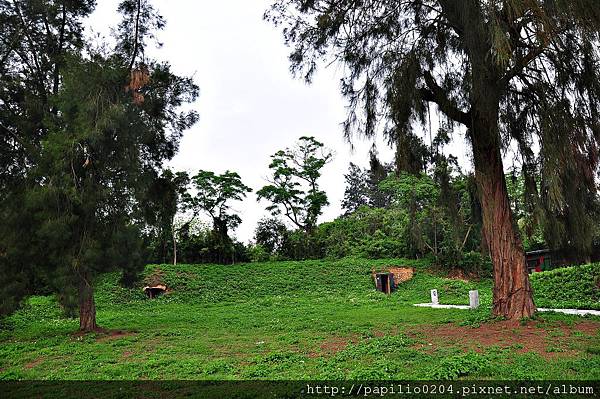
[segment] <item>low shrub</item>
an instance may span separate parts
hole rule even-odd
[[[469,353],[447,357],[443,359],[440,363],[433,367],[430,373],[430,378],[438,380],[452,380],[475,373],[485,366],[487,362],[486,358],[483,356],[473,352],[469,352]]]
[[[543,272],[535,273],[530,276],[531,285],[534,291],[534,297],[537,306],[543,307],[587,309],[593,309],[600,310],[600,263],[562,268]]]
[[[467,274],[475,274],[480,276],[491,277],[493,269],[491,259],[487,256],[482,255],[480,252],[471,251],[471,252],[464,253],[459,263],[459,268]]]

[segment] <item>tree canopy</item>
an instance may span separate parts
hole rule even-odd
[[[226,257],[232,254],[233,244],[229,236],[228,231],[235,228],[241,223],[241,219],[233,210],[231,206],[231,201],[241,201],[252,189],[242,183],[241,178],[238,173],[227,171],[220,175],[216,174],[211,171],[200,170],[191,180],[196,193],[189,200],[189,206],[196,214],[201,211],[205,212],[211,217],[213,224],[213,230],[219,241],[221,248],[220,262],[223,262]]]
[[[318,180],[321,175],[321,169],[332,160],[333,153],[313,137],[300,137],[295,147],[276,152],[272,157],[269,167],[272,171],[271,184],[265,186],[257,192],[258,199],[267,199],[273,203],[266,208],[274,215],[282,214],[297,227],[308,232],[312,231],[316,225],[318,218],[322,212],[322,208],[329,203],[325,191],[321,190],[318,184]]]
[[[145,219],[148,225],[148,234],[155,242],[150,245],[155,251],[151,256],[154,259],[159,259],[163,263],[167,263],[167,259],[170,255],[173,264],[177,264],[177,245],[175,221],[177,213],[184,210],[185,201],[188,197],[188,186],[190,182],[189,175],[185,172],[174,172],[169,169],[164,169],[161,174],[150,183],[144,204]]]

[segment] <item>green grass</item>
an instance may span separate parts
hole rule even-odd
[[[172,291],[152,301],[141,293],[142,282],[132,290],[117,286],[118,274],[106,274],[96,284],[97,320],[102,327],[123,332],[116,335],[93,334],[84,336],[74,335],[79,321],[63,318],[54,297],[32,297],[24,308],[6,320],[0,334],[0,379],[63,379],[74,380],[123,379],[387,379],[600,379],[600,357],[597,344],[600,319],[545,314],[535,317],[536,329],[546,334],[541,351],[526,351],[517,344],[482,345],[466,347],[460,343],[431,337],[428,333],[449,325],[465,331],[469,338],[477,340],[479,325],[493,325],[496,321],[490,320],[491,284],[489,280],[468,283],[427,274],[427,261],[346,259],[337,262],[319,261],[267,263],[226,266],[206,265],[149,265],[145,273],[146,279],[161,279]],[[375,291],[369,271],[387,265],[410,265],[418,270],[412,280],[403,284],[391,297]],[[417,308],[411,304],[429,301],[429,291],[437,287],[442,303],[467,304],[469,289],[480,289],[482,307],[475,311]],[[589,329],[582,332],[577,327],[585,319]]]

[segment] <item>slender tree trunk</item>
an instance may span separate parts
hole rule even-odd
[[[173,237],[173,265],[177,265],[177,246],[175,234],[174,232]]]
[[[177,265],[177,249],[176,230],[174,224],[174,220],[172,220],[171,225],[172,232],[173,250],[173,265]]]
[[[99,328],[96,323],[96,312],[93,292],[93,288],[90,283],[84,276],[80,276],[79,291],[79,302],[80,324],[80,331],[89,332],[95,331]]]
[[[476,180],[477,180],[483,215],[483,231],[486,242],[493,264],[494,283],[493,298],[493,314],[497,316],[503,316],[509,319],[518,319],[532,316],[536,309],[533,301],[531,287],[529,282],[524,251],[521,241],[515,229],[507,190],[500,149],[500,139],[498,129],[497,113],[490,113],[474,112],[471,136],[472,141]]]

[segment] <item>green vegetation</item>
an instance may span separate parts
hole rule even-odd
[[[153,181],[161,175],[163,163],[174,157],[184,131],[193,126],[198,117],[196,110],[182,110],[180,106],[195,101],[199,91],[192,79],[174,74],[169,64],[146,56],[145,51],[155,32],[164,26],[164,21],[148,1],[123,0],[119,2],[120,23],[111,42],[103,39],[87,43],[82,22],[93,10],[96,2],[87,0],[73,3],[44,1],[20,3],[0,2],[0,18],[2,29],[0,80],[0,159],[5,162],[4,151],[12,147],[7,162],[0,163],[0,264],[0,314],[11,313],[19,304],[21,299],[39,290],[59,293],[60,303],[72,313],[79,313],[81,331],[94,331],[96,327],[92,282],[98,274],[121,269],[124,281],[130,283],[145,264],[145,244],[143,237],[149,222],[160,223],[163,232],[170,212],[164,212],[153,221],[147,220],[146,199],[157,200],[151,193]]]
[[[241,177],[235,172],[227,171],[220,176],[210,171],[201,170],[191,179],[196,194],[188,196],[188,207],[192,209],[195,215],[201,212],[208,214],[212,220],[213,228],[212,232],[214,245],[211,252],[213,263],[224,263],[235,262],[235,249],[233,241],[229,236],[229,231],[237,227],[241,223],[241,219],[231,207],[231,201],[242,201],[252,189],[241,182]],[[182,232],[184,236],[190,231],[188,230]]]
[[[428,261],[395,259],[379,260],[344,259],[336,262],[315,261],[238,264],[225,267],[218,265],[148,265],[144,274],[145,282],[162,281],[169,287],[170,293],[153,300],[147,299],[141,291],[142,282],[132,289],[121,288],[118,273],[105,274],[96,284],[97,319],[102,327],[119,331],[84,335],[76,334],[77,320],[64,318],[55,297],[32,297],[24,308],[4,320],[0,336],[0,379],[53,379],[369,379],[485,378],[516,379],[600,379],[600,356],[597,351],[599,319],[544,314],[538,316],[529,324],[539,335],[540,345],[525,340],[524,330],[517,324],[509,328],[490,317],[492,280],[465,282],[428,274]],[[415,267],[415,276],[390,296],[375,291],[370,272],[391,265]],[[413,303],[428,302],[431,287],[439,290],[442,303],[467,304],[469,289],[480,289],[482,308],[476,311],[430,309],[413,307]],[[494,326],[512,337],[503,342],[500,338],[492,344],[478,337]]]
[[[310,82],[319,67],[337,60],[343,73],[339,92],[347,99],[347,117],[343,125],[346,138],[384,136],[396,149],[395,173],[417,174],[422,171],[423,148],[419,130],[429,133],[430,152],[437,157],[444,152],[437,146],[449,142],[451,136],[466,137],[470,147],[481,214],[481,229],[495,270],[494,313],[515,320],[535,314],[531,287],[527,278],[522,239],[513,214],[506,181],[503,155],[510,149],[524,176],[522,194],[526,212],[515,216],[532,216],[520,224],[527,232],[527,246],[535,245],[539,225],[548,245],[554,248],[569,246],[578,262],[590,262],[594,253],[594,239],[600,207],[597,179],[600,164],[597,103],[600,99],[599,68],[587,67],[600,62],[598,33],[600,29],[600,17],[589,12],[596,4],[595,0],[567,1],[451,1],[355,2],[343,6],[327,0],[275,0],[264,17],[282,30],[285,43],[292,48],[289,57],[292,72]],[[425,208],[434,221],[441,219],[431,201]],[[452,242],[461,243],[459,234]],[[432,116],[438,121],[432,128]],[[458,134],[457,125],[464,129]]]
[[[95,8],[95,1],[0,0],[0,309],[0,380],[184,379],[373,379],[577,379],[600,380],[599,318],[535,313],[535,306],[600,309],[600,263],[536,274],[529,281],[524,248],[564,250],[575,263],[589,263],[600,256],[600,199],[598,188],[600,141],[597,106],[600,101],[600,14],[589,13],[598,0],[526,2],[520,1],[354,2],[276,0],[264,18],[283,27],[293,69],[309,79],[321,61],[334,59],[343,64],[341,90],[350,103],[344,129],[347,140],[357,133],[372,140],[380,131],[395,150],[394,164],[382,163],[372,146],[369,171],[351,163],[343,202],[344,216],[318,224],[329,198],[318,182],[334,153],[310,135],[270,157],[268,184],[255,192],[273,218],[260,220],[253,244],[238,243],[230,233],[243,221],[232,203],[243,201],[251,190],[236,172],[200,171],[193,176],[164,168],[177,153],[183,133],[197,122],[198,113],[186,105],[194,103],[200,91],[192,78],[176,75],[169,63],[149,58],[148,46],[167,23],[148,0],[119,0],[116,12],[121,16],[111,39],[86,37],[84,24]],[[373,272],[391,267],[414,267],[415,275],[389,296],[374,290]],[[469,290],[479,289],[481,308],[474,310],[418,308],[412,305],[428,301],[431,288],[437,288],[442,304],[467,304]],[[448,145],[457,132],[467,137],[474,171],[463,171]],[[141,287],[160,283],[169,287],[165,294],[149,300]],[[508,149],[516,156],[508,183],[503,159]],[[196,217],[202,212],[211,217],[211,227],[203,226]],[[414,133],[419,130],[429,133],[428,144]],[[225,147],[221,159],[232,158]]]
[[[272,203],[265,208],[274,215],[283,215],[297,228],[309,233],[316,227],[318,218],[321,214],[323,207],[329,204],[326,192],[320,189],[318,182],[321,175],[321,169],[332,160],[333,155],[331,150],[325,148],[323,144],[312,137],[302,136],[294,147],[279,151],[272,155],[270,166],[272,176],[269,180],[269,184],[257,191],[257,200],[266,199]]]
[[[538,273],[534,273],[531,277],[531,283],[533,288],[537,306],[542,307],[572,308],[579,309],[595,309],[600,310],[600,262],[595,264],[585,265],[556,269],[549,271]]]

